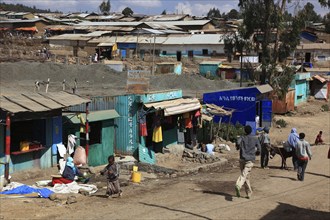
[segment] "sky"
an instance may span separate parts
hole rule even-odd
[[[152,15],[161,14],[165,9],[168,14],[172,13],[179,14],[188,14],[198,16],[206,16],[208,12],[211,8],[218,8],[222,14],[223,12],[227,13],[232,9],[238,10],[238,0],[215,0],[211,1],[207,0],[110,0],[111,6],[111,12],[121,12],[124,8],[129,7],[133,10],[134,13]],[[16,4],[18,3],[29,6],[35,6],[40,9],[49,9],[53,11],[57,10],[65,13],[76,12],[99,12],[98,7],[103,0],[0,0],[0,2]],[[292,4],[288,6],[289,12],[294,13],[295,5],[302,7],[308,2],[313,3],[315,11],[323,16],[328,12],[328,9],[319,7],[318,0],[292,0]]]

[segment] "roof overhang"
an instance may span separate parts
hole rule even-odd
[[[268,84],[264,84],[266,85],[261,85],[256,87],[261,94],[273,91],[273,88]]]
[[[89,122],[93,122],[107,120],[116,118],[120,117],[116,110],[112,109],[111,110],[93,111],[91,111],[88,115],[88,120]],[[83,121],[85,121],[86,117],[86,114],[79,114],[77,115],[69,114],[64,116],[72,122],[70,123],[77,124],[81,124],[83,119]],[[82,120],[81,117],[83,118]]]
[[[0,109],[9,112],[13,113],[26,112],[43,112],[52,110],[57,109],[62,109],[67,107],[81,104],[90,102],[90,100],[79,96],[74,94],[67,93],[62,91],[63,92],[35,93],[14,93],[0,94]]]
[[[164,115],[167,116],[175,115],[184,113],[200,109],[200,103],[198,99],[194,98],[189,98],[183,99],[185,98],[179,98],[181,99],[177,99],[159,102],[145,104],[145,107],[149,108],[153,108],[157,110],[164,110]]]

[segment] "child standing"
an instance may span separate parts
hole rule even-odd
[[[269,129],[270,128],[266,127],[262,130],[265,131],[261,134],[260,138],[261,150],[261,161],[260,159],[261,164],[261,168],[268,169],[269,154],[270,144]]]
[[[120,198],[121,195],[122,197],[122,190],[120,189],[119,178],[118,180],[119,174],[119,166],[115,161],[115,159],[113,155],[110,155],[108,158],[108,165],[101,171],[100,172],[101,175],[107,175],[107,187],[106,196],[110,197],[111,196],[115,195],[113,194],[118,194]]]

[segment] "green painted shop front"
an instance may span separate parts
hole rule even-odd
[[[97,166],[106,164],[108,156],[114,154],[115,142],[115,129],[114,118],[119,117],[118,113],[114,110],[105,110],[103,111],[99,111],[91,112],[88,117],[89,121],[90,129],[89,134],[90,142],[88,154],[88,162],[89,166]],[[66,138],[70,134],[74,134],[77,138],[77,146],[81,146],[85,147],[85,143],[84,139],[85,133],[81,130],[84,126],[76,116],[68,115],[65,118],[63,133],[63,137]],[[85,114],[82,114],[83,118],[85,118]]]

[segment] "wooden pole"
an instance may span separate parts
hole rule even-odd
[[[88,119],[89,109],[89,103],[86,103],[86,121],[85,126],[86,132],[85,130],[86,134],[86,148],[85,146],[87,161],[88,161],[89,144],[89,123]]]
[[[6,161],[5,166],[5,178],[8,182],[9,180],[9,170],[10,158],[10,154],[11,136],[11,132],[10,134],[11,128],[11,120],[9,112],[6,117],[6,136],[5,143],[6,141],[5,150],[5,157]]]

